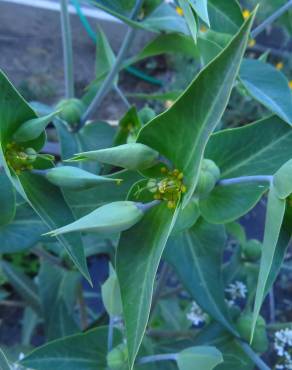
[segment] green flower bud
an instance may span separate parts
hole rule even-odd
[[[46,235],[56,236],[62,234],[73,232],[78,232],[82,231],[87,232],[95,232],[104,235],[118,233],[128,229],[141,220],[144,215],[144,209],[142,204],[129,201],[119,201],[107,204],[98,208],[92,212],[72,223],[48,233]]]
[[[159,159],[159,153],[155,150],[143,144],[139,143],[133,143],[129,144],[125,144],[110,148],[100,150],[85,152],[77,154],[71,159],[68,161],[82,161],[87,160],[96,161],[107,164],[132,170],[140,170],[145,169],[151,167],[157,163]]]
[[[253,340],[251,346],[256,352],[261,353],[265,352],[268,348],[268,341],[266,329],[266,324],[264,318],[261,316],[259,316],[256,322],[255,330]],[[252,312],[247,314],[240,316],[236,324],[236,327],[240,335],[244,340],[248,341],[250,340],[253,317]]]
[[[59,102],[56,108],[56,109],[61,112],[59,113],[59,117],[71,125],[75,125],[76,124],[80,121],[81,117],[84,112],[86,108],[84,104],[81,100],[74,98],[71,99],[63,100]]]
[[[253,261],[257,261],[261,256],[262,243],[255,239],[251,239],[242,245],[243,256],[248,260]]]
[[[125,366],[127,364],[128,356],[128,352],[126,344],[120,344],[107,354],[107,364],[110,370],[122,370]]]
[[[207,159],[203,159],[200,171],[196,192],[199,196],[205,196],[212,191],[220,177],[220,170],[216,164],[211,160]]]
[[[82,190],[91,188],[96,186],[102,183],[108,182],[112,182],[119,183],[121,180],[108,177],[99,176],[86,171],[76,167],[66,166],[62,167],[58,167],[47,170],[45,175],[48,181],[52,183],[57,186],[74,190]]]

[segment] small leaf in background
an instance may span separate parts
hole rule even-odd
[[[192,9],[191,4],[194,8],[193,1],[179,0],[178,1],[178,2],[183,12],[184,18],[185,18],[189,29],[193,39],[193,40],[196,45],[197,39],[197,35],[198,29],[196,16]]]
[[[226,0],[208,0],[208,9],[211,29],[215,31],[230,34],[236,33],[241,26],[244,21],[239,3],[235,0],[229,0],[227,3]]]
[[[262,303],[266,294],[266,287],[275,256],[276,248],[285,212],[285,200],[279,199],[273,186],[271,186],[268,197],[266,216],[264,237],[260,264],[260,268],[257,285],[256,295],[253,314],[253,320],[251,334],[251,340],[253,338],[255,327]]]
[[[13,221],[7,225],[0,227],[0,253],[8,254],[17,252],[24,251],[34,246],[38,241],[44,239],[40,236],[44,233],[48,231],[48,228],[42,221],[34,211],[27,203],[23,203],[16,207],[16,213],[15,217]]]
[[[64,226],[49,232],[46,235],[56,236],[62,234],[80,231],[93,232],[99,233],[104,235],[105,234],[117,233],[128,229],[140,221],[144,215],[144,213],[137,203],[128,201],[118,201],[120,202],[109,203],[97,209],[91,213],[70,224]]]
[[[292,160],[290,160],[284,164],[275,174],[273,180],[273,181],[275,192],[280,199],[284,199],[288,197],[292,192]]]
[[[117,277],[117,276],[114,270],[113,270],[108,278],[103,284],[101,288],[102,296],[103,303],[106,309],[107,313],[111,316],[120,316],[122,313],[122,305],[120,291],[119,283]]]
[[[223,357],[220,351],[214,347],[204,346],[198,346],[190,348],[184,350],[178,354],[177,362],[179,370],[211,370],[215,368],[219,364],[223,362]]]
[[[8,360],[5,355],[1,348],[0,349],[0,366],[1,370],[12,370],[12,369],[9,364]]]
[[[78,284],[80,284],[80,276],[78,272],[74,271],[67,271],[60,267],[53,265],[46,261],[42,261],[38,277],[38,286],[44,320],[46,336],[47,340],[50,340],[70,335],[80,330],[74,318],[77,292]]]
[[[37,287],[33,281],[26,275],[21,271],[17,269],[11,264],[6,261],[2,260],[0,265],[8,281],[27,304],[31,306],[37,314],[41,315],[41,306],[39,297]]]
[[[145,169],[151,167],[156,164],[159,160],[159,152],[146,145],[138,143],[133,143],[129,144],[125,144],[110,148],[93,151],[86,152],[75,154],[73,158],[70,161],[74,162],[90,160],[112,165],[119,167],[125,168],[131,170],[138,170]]]
[[[34,118],[23,123],[16,131],[13,136],[13,139],[17,142],[27,142],[37,138],[41,135],[48,125],[59,112],[58,111],[49,114],[45,116]]]
[[[263,105],[272,112],[291,125],[292,125],[292,94],[287,80],[283,74],[271,65],[258,60],[250,59],[244,59],[240,71],[240,79],[244,86],[252,97]]]
[[[83,333],[74,335],[59,339],[57,339],[37,348],[20,361],[21,365],[37,370],[52,370],[52,362],[55,367],[64,370],[88,370],[107,369],[107,363],[106,359],[107,349],[108,327],[99,327]],[[122,336],[120,332],[115,329],[113,337],[113,346],[119,345],[122,341]]]
[[[187,190],[183,200],[183,207],[187,204],[195,189],[198,178],[199,169],[205,148],[211,134],[219,122],[227,104],[235,81],[247,42],[249,33],[253,18],[252,16],[244,25],[223,52],[198,75],[188,88],[169,109],[155,118],[142,128],[139,134],[137,141],[150,146],[156,150],[172,162],[174,166],[184,173]]]
[[[1,228],[5,225],[9,224],[13,219],[15,215],[16,209],[16,200],[15,191],[11,183],[4,170],[0,164],[0,205],[1,209],[0,216],[0,235],[1,233]]]
[[[73,190],[82,190],[89,189],[103,183],[118,183],[122,180],[109,177],[100,176],[93,174],[89,172],[76,167],[68,166],[60,166],[45,171],[44,174],[47,180],[53,184],[60,187]]]
[[[193,0],[187,0],[199,17],[209,26],[210,26],[208,11],[207,0],[199,0],[201,1]]]
[[[137,110],[136,106],[132,106],[122,118],[119,122],[119,127],[114,139],[114,145],[116,146],[127,143],[135,142],[138,132],[142,126]]]
[[[204,311],[227,328],[230,332],[234,332],[229,316],[225,301],[221,266],[223,251],[225,245],[226,239],[225,231],[223,226],[209,224],[200,218],[192,228],[169,239],[164,256],[169,263],[173,266],[177,273],[181,282],[185,288]]]

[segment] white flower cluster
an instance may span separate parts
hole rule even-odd
[[[225,290],[225,291],[228,295],[228,297],[227,301],[230,306],[234,305],[238,299],[245,299],[247,294],[247,288],[245,284],[239,281],[235,281],[234,283],[229,284],[229,285]]]
[[[275,352],[276,350],[278,356],[281,358],[279,362],[275,367],[276,370],[292,370],[292,355],[291,357],[292,349],[292,329],[290,329],[286,328],[276,332],[275,335],[274,344]]]
[[[197,326],[200,324],[205,322],[208,316],[207,315],[199,306],[195,301],[193,301],[189,312],[186,314],[188,320],[192,322],[193,325]]]

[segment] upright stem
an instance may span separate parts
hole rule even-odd
[[[110,72],[103,82],[95,97],[82,117],[80,127],[82,127],[92,114],[96,111],[100,104],[111,88],[114,80],[119,72],[121,66],[126,54],[127,53],[132,42],[134,38],[136,30],[133,28],[129,28],[116,58],[116,60]],[[137,0],[134,8],[131,14],[132,19],[136,18],[139,11],[144,0]]]
[[[117,94],[123,102],[124,104],[127,108],[128,110],[131,106],[131,105],[128,100],[127,98],[122,91],[118,86],[115,86],[114,88]]]
[[[68,0],[61,0],[61,22],[62,38],[63,50],[64,64],[65,86],[65,98],[69,99],[74,97],[74,81],[73,62],[72,39],[71,31],[69,14],[68,9]]]
[[[291,7],[292,7],[292,0],[290,0],[276,11],[251,32],[251,37],[254,38],[258,36],[259,34],[265,30],[267,26],[274,22],[276,20],[283,14]]]
[[[260,370],[271,370],[271,368],[267,366],[265,362],[256,354],[248,344],[242,341],[239,341],[240,344],[243,350],[247,355],[254,363]]]
[[[111,314],[109,318],[108,333],[108,351],[109,353],[112,349],[113,345],[113,340],[114,324],[114,318]]]

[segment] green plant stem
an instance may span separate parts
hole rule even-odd
[[[64,64],[65,86],[65,98],[69,99],[74,97],[74,82],[73,61],[72,38],[68,8],[68,0],[61,0],[61,19],[62,41],[63,46]]]
[[[271,368],[267,366],[265,362],[257,355],[247,343],[242,341],[238,341],[240,344],[243,350],[247,355],[254,363],[260,370],[271,370]]]
[[[145,213],[150,209],[160,204],[161,202],[161,200],[154,200],[148,203],[136,203],[137,208],[138,208],[144,213]]]
[[[112,349],[113,345],[113,340],[114,324],[114,317],[112,316],[109,317],[108,334],[108,344],[107,342],[108,347],[108,351],[109,353]]]
[[[140,364],[145,364],[154,362],[167,361],[176,361],[178,357],[178,354],[174,353],[170,353],[172,354],[162,354],[147,356],[141,358],[137,360],[137,363]]]
[[[271,290],[270,288],[269,296],[269,300],[270,316],[270,321],[271,323],[275,322],[275,302],[274,291],[274,287],[272,286]]]
[[[124,104],[127,108],[128,110],[131,106],[131,105],[125,95],[118,86],[115,86],[114,89],[115,90],[117,94],[123,102]]]
[[[292,322],[288,322],[284,323],[275,323],[269,324],[267,325],[267,329],[273,331],[277,331],[279,330],[289,328],[287,329],[292,329]]]
[[[254,182],[258,183],[263,182],[270,184],[272,182],[273,178],[273,176],[265,175],[259,175],[257,176],[245,176],[234,178],[227,179],[223,179],[218,181],[217,185],[222,186],[226,186],[243,183],[250,183]]]
[[[125,38],[117,55],[116,60],[110,72],[103,82],[101,86],[96,95],[85,112],[81,119],[80,126],[81,128],[85,123],[94,113],[98,108],[100,104],[106,95],[110,90],[112,86],[113,82],[118,74],[121,66],[125,57],[134,38],[136,31],[134,28],[128,28]],[[131,19],[135,19],[143,3],[143,0],[137,0],[134,8],[131,14]]]
[[[290,0],[276,11],[251,32],[251,37],[254,38],[255,38],[266,29],[266,27],[272,23],[276,20],[288,10],[292,7],[292,0]]]

